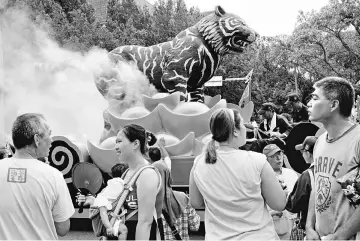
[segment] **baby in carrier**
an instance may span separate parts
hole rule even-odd
[[[99,209],[101,220],[103,224],[106,229],[106,233],[102,234],[108,237],[118,237],[118,240],[127,240],[127,234],[128,230],[124,223],[123,224],[119,218],[115,223],[114,226],[111,226],[108,215],[108,211],[112,209],[112,203],[119,197],[122,192],[124,188],[124,181],[121,177],[123,173],[127,168],[127,165],[123,164],[117,164],[112,167],[111,171],[112,179],[108,180],[107,185],[97,196],[94,201],[92,207],[96,207]]]

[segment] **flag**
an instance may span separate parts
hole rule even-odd
[[[251,81],[251,79],[253,72],[253,68],[247,75],[244,79],[246,84],[250,81]]]
[[[253,68],[244,79],[247,84],[247,85],[243,93],[239,102],[239,104],[240,108],[244,108],[251,100],[251,79],[253,72]]]

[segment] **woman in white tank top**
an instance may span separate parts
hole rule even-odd
[[[210,120],[210,128],[212,135],[212,139],[208,144],[203,154],[196,157],[190,176],[190,201],[192,206],[196,208],[205,208],[205,220],[206,240],[244,239],[249,240],[273,240],[278,239],[271,217],[266,206],[269,205],[272,209],[280,211],[284,210],[286,202],[286,196],[264,154],[239,150],[240,146],[244,145],[246,141],[246,131],[243,120],[238,111],[224,108],[214,112]],[[219,145],[215,146],[216,141]]]

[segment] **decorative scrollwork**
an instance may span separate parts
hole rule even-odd
[[[83,156],[79,147],[65,137],[61,136],[54,136],[53,139],[52,145],[50,149],[49,157],[48,158],[50,165],[57,169],[63,174],[64,178],[67,183],[72,183],[71,176],[72,176],[71,171],[73,167],[76,163],[83,162]]]

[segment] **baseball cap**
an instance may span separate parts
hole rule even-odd
[[[317,140],[317,137],[315,136],[307,136],[303,142],[303,143],[296,145],[295,148],[297,150],[303,150],[305,149],[311,152],[312,152],[314,146]]]
[[[262,114],[266,111],[270,110],[271,111],[275,111],[276,107],[276,105],[275,104],[271,102],[267,102],[267,103],[262,104],[262,106],[258,113],[259,114],[261,115]]]
[[[292,102],[296,102],[300,100],[299,95],[296,93],[290,93],[286,96],[287,98],[287,102],[286,100],[285,104],[288,104]]]
[[[283,151],[275,144],[270,144],[266,146],[265,146],[263,150],[263,154],[267,156],[271,156],[275,154],[276,152],[281,151]]]

